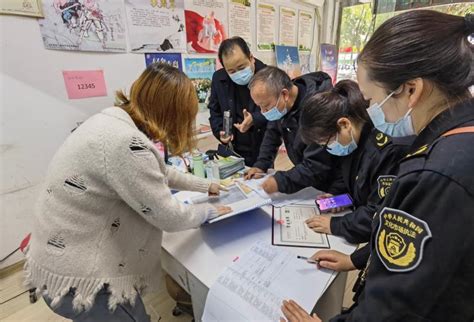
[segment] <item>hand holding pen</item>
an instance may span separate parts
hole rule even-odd
[[[356,269],[349,255],[333,250],[323,250],[319,251],[309,258],[301,256],[297,257],[301,259],[306,259],[308,263],[318,264],[318,268],[319,267],[330,269],[339,272],[352,270]]]
[[[314,264],[319,264],[319,261],[314,259],[303,256],[298,255],[297,258],[299,259],[306,260],[307,263]]]

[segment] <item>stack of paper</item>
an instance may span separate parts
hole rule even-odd
[[[284,299],[292,299],[299,303],[306,311],[310,312],[322,294],[334,272],[329,270],[317,269],[316,265],[307,263],[306,261],[297,259],[296,255],[290,252],[261,241],[258,241],[243,255],[222,273],[209,291],[202,320],[206,322],[215,321],[223,322],[228,321],[279,321],[282,314],[280,308]]]
[[[220,179],[224,179],[228,177],[245,168],[245,162],[243,158],[239,158],[231,156],[231,157],[224,158],[220,158],[218,161],[219,165],[219,169]]]

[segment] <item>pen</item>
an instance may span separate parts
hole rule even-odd
[[[314,264],[319,264],[319,260],[314,260],[304,256],[299,256],[298,254],[297,258],[300,259],[305,260],[309,263]]]

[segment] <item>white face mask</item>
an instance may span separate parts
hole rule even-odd
[[[394,123],[389,123],[385,121],[385,115],[382,109],[382,105],[396,92],[392,92],[380,103],[375,103],[370,106],[367,111],[375,127],[380,131],[390,136],[395,137],[402,137],[406,136],[415,135],[415,133],[412,122],[411,113],[412,109],[409,109],[407,113],[400,119]]]

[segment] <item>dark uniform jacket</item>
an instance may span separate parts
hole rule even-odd
[[[278,171],[274,176],[278,184],[278,191],[285,193],[292,193],[309,186],[315,186],[318,190],[328,191],[328,181],[332,180],[335,160],[328,152],[319,145],[315,144],[307,145],[303,143],[299,131],[299,120],[301,113],[301,105],[305,97],[308,97],[318,92],[326,91],[332,88],[331,78],[326,73],[320,72],[306,74],[296,79],[292,82],[298,87],[298,95],[292,108],[282,119],[268,123],[266,132],[260,149],[260,153],[257,161],[253,166],[266,171],[272,166],[283,139],[290,160],[295,166],[291,169],[287,171]]]
[[[345,191],[340,191],[339,193],[347,192],[351,195],[355,209],[353,212],[340,217],[332,217],[331,222],[331,231],[333,235],[344,237],[348,241],[352,243],[361,243],[370,241],[372,219],[379,205],[389,190],[398,170],[398,163],[407,152],[415,137],[391,138],[374,128],[370,121],[363,126],[357,149],[348,156],[340,157],[340,166],[345,187]],[[369,252],[364,250],[362,257],[359,249],[351,257],[355,266],[360,269],[365,267]]]
[[[223,130],[223,119],[224,111],[230,110],[232,118],[232,131],[234,137],[232,144],[235,152],[245,158],[245,162],[247,166],[252,166],[257,159],[261,143],[266,129],[267,121],[260,111],[260,108],[253,102],[247,85],[239,85],[233,82],[223,67],[214,73],[212,81],[210,100],[208,106],[210,113],[210,124],[214,135],[219,141],[220,137],[219,132]],[[252,114],[253,120],[253,125],[246,133],[242,133],[233,126],[234,123],[241,123],[243,120],[243,109],[247,109],[248,112]],[[259,60],[255,58],[255,73],[267,66]]]
[[[359,297],[358,304],[349,313],[335,317],[332,321],[474,321],[474,133],[457,134],[446,137],[441,136],[452,129],[474,125],[474,99],[470,99],[441,113],[420,133],[406,157],[401,161],[398,175],[380,209],[374,218],[371,245],[371,256],[367,270],[365,286]]]

